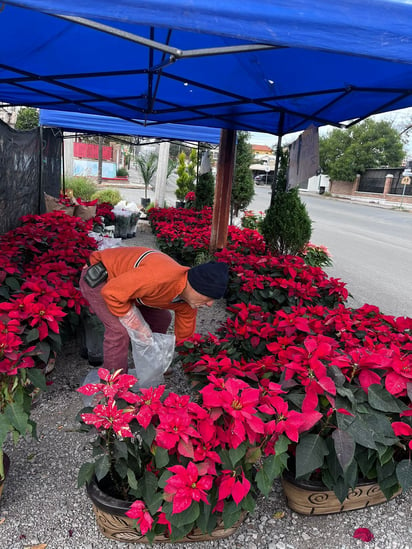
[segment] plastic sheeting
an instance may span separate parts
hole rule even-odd
[[[372,114],[412,106],[412,4],[407,0],[341,0],[338,4],[329,0],[253,1],[172,0],[166,3],[162,0],[95,0],[68,3],[61,0],[25,0],[4,3],[0,12],[0,100],[15,105],[31,105],[43,108],[112,116],[124,119],[149,120],[153,123],[169,123],[266,132],[281,135],[302,130],[311,125],[337,125],[350,119],[359,120]],[[89,22],[62,19],[59,15],[89,18]],[[91,28],[102,23],[108,27]]]
[[[25,215],[44,212],[43,191],[53,194],[58,194],[60,187],[60,157],[61,138],[57,136],[50,130],[46,130],[40,135],[39,129],[27,131],[15,131],[6,124],[0,121],[0,234],[16,228],[20,222],[20,218]]]

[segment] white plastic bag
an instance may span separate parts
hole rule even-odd
[[[102,392],[99,392],[93,395],[87,395],[81,394],[81,398],[83,402],[84,407],[93,407],[97,405],[99,401],[103,396]],[[92,384],[102,383],[102,381],[98,375],[98,368],[93,368],[95,369],[90,370],[82,382],[81,386]]]
[[[147,344],[147,333],[150,329],[137,307],[133,305],[133,315],[137,317],[141,326],[145,328],[143,338],[141,330],[135,330],[132,328],[120,318],[120,320],[127,330],[131,341],[133,359],[136,372],[128,371],[135,376],[138,380],[137,387],[156,387],[164,382],[164,373],[170,365],[174,356],[175,340],[175,335],[152,332],[151,343]]]

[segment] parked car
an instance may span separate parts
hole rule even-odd
[[[265,185],[265,184],[270,182],[270,174],[266,174],[266,173],[264,174],[260,174],[256,176],[255,175],[254,181],[256,185]]]

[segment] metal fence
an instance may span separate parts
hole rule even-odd
[[[361,175],[360,182],[358,189],[359,192],[366,192],[378,194],[383,194],[386,177],[389,173],[393,175],[393,179],[389,193],[396,195],[405,195],[412,196],[412,185],[404,185],[401,183],[402,179],[403,168],[380,168],[378,169],[368,169]]]

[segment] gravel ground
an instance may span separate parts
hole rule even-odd
[[[10,444],[5,448],[11,459],[11,466],[0,503],[0,549],[36,548],[41,549],[106,549],[148,547],[142,544],[119,543],[107,539],[98,531],[89,499],[83,489],[77,489],[77,473],[82,462],[88,459],[87,436],[78,432],[75,417],[82,404],[80,395],[75,391],[92,367],[79,354],[79,342],[74,341],[65,346],[57,358],[55,370],[48,376],[49,384],[48,391],[42,395],[33,410],[33,419],[37,422],[38,442],[32,439],[22,440],[15,447]],[[412,491],[384,504],[361,510],[325,516],[302,517],[287,508],[280,484],[276,482],[268,498],[260,498],[255,513],[247,517],[235,534],[223,540],[195,543],[199,549],[258,549],[314,549],[321,546],[325,549],[350,549],[363,546],[364,542],[352,538],[354,530],[360,527],[369,528],[376,538],[366,546],[375,549],[412,549]],[[199,333],[213,332],[225,316],[224,302],[218,302],[211,309],[205,308],[200,311],[197,329]],[[167,378],[167,385],[181,392],[187,388],[185,377],[179,368],[175,367],[172,375]],[[124,241],[125,245],[156,245],[151,233],[139,232],[136,238]],[[155,544],[160,548],[193,548],[193,544]]]

